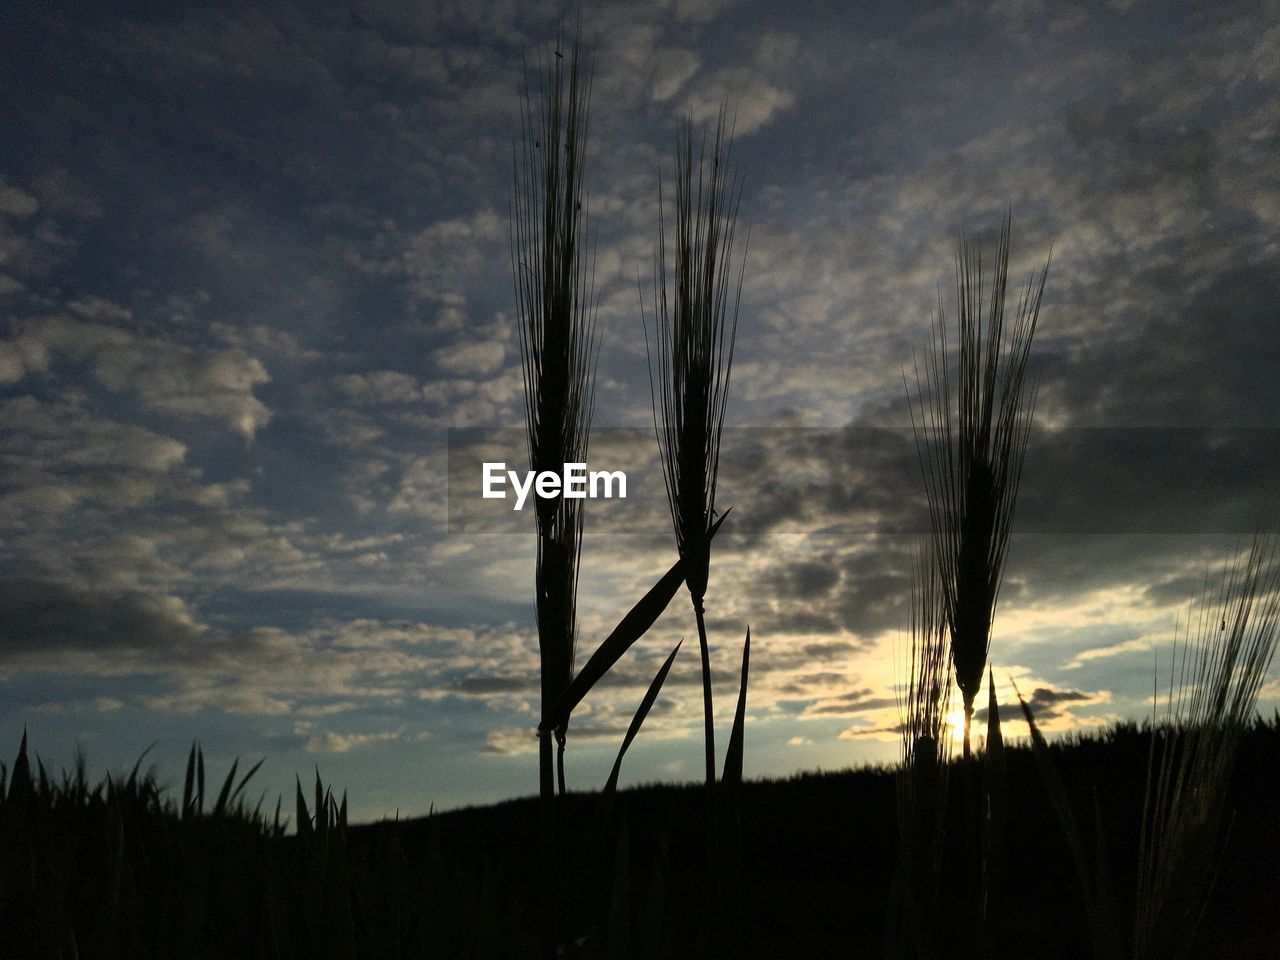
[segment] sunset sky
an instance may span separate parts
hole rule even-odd
[[[318,766],[363,819],[535,793],[537,688],[531,515],[476,520],[481,474],[458,467],[476,439],[521,451],[522,391],[508,240],[508,198],[523,79],[553,48],[557,3],[370,1],[349,3],[23,5],[0,16],[0,759],[10,763],[25,724],[37,752],[60,768],[82,743],[93,771],[127,768],[147,746],[172,780],[196,737],[217,774],[235,757],[267,757],[257,787],[273,797]],[[753,633],[745,773],[757,777],[895,758],[896,668],[908,619],[908,570],[924,507],[903,383],[940,296],[949,299],[960,230],[988,248],[1011,207],[1016,284],[1053,254],[1031,367],[1040,380],[1037,422],[990,654],[1002,704],[1015,704],[1014,681],[1053,731],[1148,713],[1155,657],[1223,551],[1275,517],[1280,498],[1280,4],[1003,0],[912,5],[671,0],[584,5],[583,32],[594,61],[588,176],[601,336],[592,467],[628,470],[631,500],[586,509],[579,662],[676,557],[653,440],[639,291],[650,297],[661,169],[669,179],[680,119],[706,124],[728,99],[750,238],[718,502],[735,510],[716,543],[708,602],[721,751],[728,735],[744,629]],[[650,676],[694,621],[685,593],[574,716],[567,757],[570,787],[598,788]],[[701,777],[701,710],[697,649],[687,644],[623,771],[623,783]],[[1274,669],[1265,709],[1280,701]]]

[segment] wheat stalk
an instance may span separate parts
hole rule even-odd
[[[704,612],[710,561],[710,529],[716,517],[715,505],[721,440],[733,358],[745,258],[739,254],[736,279],[733,272],[736,222],[742,185],[731,167],[731,133],[722,107],[708,157],[705,134],[695,156],[692,119],[686,119],[676,140],[675,223],[671,268],[674,284],[669,283],[667,233],[661,184],[658,247],[655,256],[655,337],[651,347],[646,322],[646,340],[654,414],[654,425],[661,456],[669,508],[699,631],[704,701],[706,777],[709,786],[715,783],[714,729],[711,678]]]
[[[549,64],[540,64],[539,104],[536,111],[527,85],[523,102],[521,143],[515,154],[512,202],[512,265],[515,282],[525,396],[526,439],[531,470],[561,472],[565,463],[586,462],[593,407],[596,340],[593,276],[587,256],[587,213],[584,166],[590,87],[579,38],[575,37],[567,59],[558,47]],[[550,704],[568,685],[573,675],[576,644],[576,596],[583,520],[582,499],[535,498],[537,549],[535,584],[543,704]],[[554,731],[562,753],[567,720]],[[560,787],[563,792],[563,763],[560,759]]]
[[[535,109],[526,74],[520,143],[513,151],[514,178],[511,205],[511,247],[524,385],[526,438],[531,471],[561,473],[565,464],[586,462],[594,399],[596,340],[593,272],[587,254],[587,210],[584,168],[590,94],[590,70],[584,66],[579,24],[567,60],[558,39],[554,57],[539,63],[538,105]],[[576,605],[583,518],[583,499],[536,497],[535,506],[536,538],[535,597],[540,667],[540,695],[544,711],[564,693],[573,679],[577,629]],[[559,844],[554,800],[557,775],[561,795],[565,789],[563,756],[569,720],[567,715],[551,731],[539,730],[540,851],[543,875],[542,943],[545,953],[552,955],[558,942]],[[555,737],[557,748],[554,770],[550,734]]]
[[[935,925],[951,737],[947,716],[951,684],[951,671],[946,624],[936,560],[924,549],[913,559],[910,610],[910,634],[906,668],[907,681],[898,699],[902,739],[902,764],[897,777],[898,858],[895,879],[896,901],[891,920],[889,948],[895,956],[933,957]]]
[[[916,362],[917,401],[910,408],[926,488],[932,533],[956,682],[962,694],[964,709],[964,757],[970,757],[970,730],[975,698],[981,686],[989,650],[992,623],[1003,576],[1010,531],[1035,402],[1036,385],[1027,378],[1027,367],[1049,265],[1027,281],[1011,325],[1006,334],[1006,298],[1011,222],[1008,214],[1003,222],[989,288],[982,258],[963,236],[958,245],[956,271],[956,339],[954,363],[948,354],[949,338],[941,294],[934,323],[935,335],[925,353],[923,373]]]

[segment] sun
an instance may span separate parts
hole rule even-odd
[[[963,743],[964,731],[964,712],[962,707],[957,707],[950,710],[946,716],[945,721],[951,732],[951,737],[953,742],[958,744]]]

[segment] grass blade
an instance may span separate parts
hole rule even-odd
[[[744,744],[744,732],[749,664],[749,657],[751,634],[748,626],[744,643],[740,680],[740,690],[732,729],[722,773],[722,782],[735,786],[739,785],[742,780]]]
[[[9,778],[7,801],[19,800],[30,796],[33,792],[28,755],[28,735],[27,730],[24,726],[19,752],[15,760],[14,766]]]
[[[195,782],[195,773],[197,745],[194,741],[189,754],[184,780],[182,807],[182,815],[184,819],[191,818],[193,809],[192,805]]]
[[[605,795],[611,795],[615,792],[623,758],[628,748],[638,733],[657,697],[682,644],[682,639],[671,652],[655,676],[634,715],[617,756],[604,790]]]
[[[312,823],[300,782],[300,778],[295,774],[296,786],[296,831],[298,836],[309,836],[312,832]]]
[[[235,776],[238,766],[238,757],[233,762],[216,799],[212,814],[215,818],[225,814],[230,798]]]
[[[231,799],[233,801],[242,794],[248,782],[262,766],[265,761],[265,757],[263,757],[246,772],[233,792]]]
[[[595,805],[590,822],[578,849],[573,877],[577,892],[576,902],[585,913],[578,921],[588,928],[597,928],[602,917],[607,919],[612,904],[597,904],[598,891],[608,888],[615,807],[617,785],[624,756],[640,729],[658,695],[682,644],[682,639],[668,656],[651,682],[632,719],[606,783]]]

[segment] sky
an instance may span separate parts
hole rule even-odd
[[[171,783],[198,738],[216,778],[235,758],[268,758],[254,782],[271,800],[314,772],[348,793],[357,820],[486,802],[536,792],[537,667],[531,515],[480,511],[477,451],[500,451],[520,470],[523,397],[509,249],[508,200],[523,85],[553,49],[556,3],[369,0],[353,3],[19,5],[0,17],[0,572],[0,756],[15,753],[23,729],[52,768],[70,763],[78,743],[95,772],[128,768],[145,749]],[[1213,566],[1274,515],[1279,492],[1280,320],[1280,4],[1144,2],[765,3],[743,0],[584,4],[583,35],[594,62],[587,177],[601,337],[592,467],[628,470],[629,500],[588,503],[579,598],[580,661],[676,557],[654,443],[640,299],[652,290],[660,172],[670,179],[680,122],[707,125],[727,100],[743,184],[740,223],[750,230],[718,502],[734,511],[716,542],[707,602],[720,747],[727,741],[744,630],[753,629],[745,773],[761,777],[893,760],[913,553],[926,515],[903,381],[952,287],[957,236],[990,250],[1006,209],[1013,218],[1013,283],[1052,259],[1031,365],[1039,384],[1036,423],[990,652],[1000,703],[1016,710],[1015,683],[1053,732],[1149,714],[1154,672]],[[570,788],[600,787],[647,680],[694,621],[685,593],[575,713],[566,760]],[[622,784],[701,777],[701,696],[696,648],[686,645],[623,770]],[[1280,702],[1274,670],[1262,704]]]

